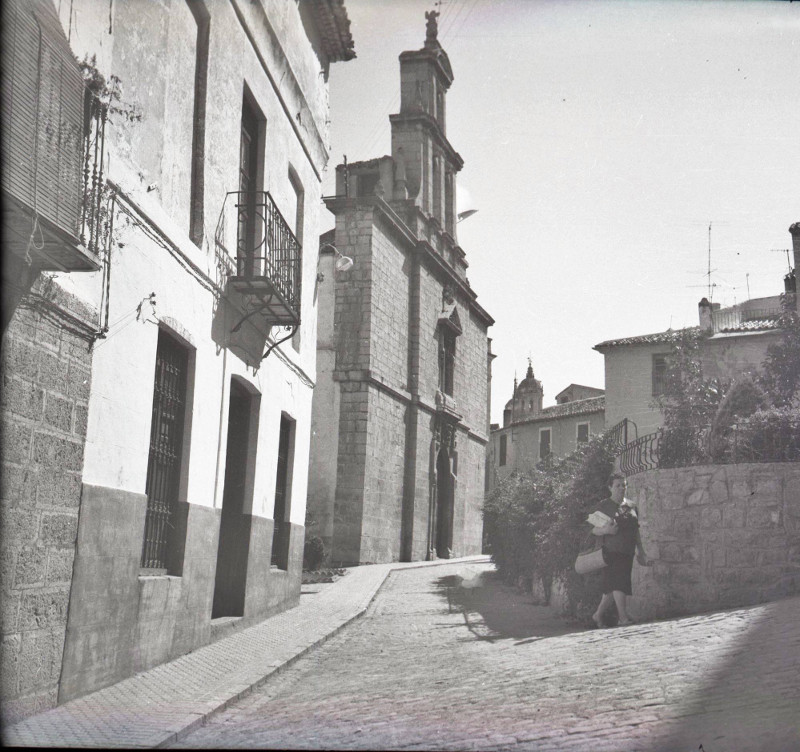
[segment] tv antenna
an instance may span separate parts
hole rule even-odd
[[[790,249],[770,249],[770,252],[782,253],[786,253],[787,261],[787,265],[790,272],[792,271],[791,261],[790,256]]]

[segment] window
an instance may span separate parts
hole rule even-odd
[[[667,362],[667,355],[652,355],[652,395],[657,396],[663,394],[666,388]]]
[[[551,428],[541,428],[539,431],[539,459],[543,460],[551,454]]]
[[[445,394],[449,396],[453,396],[454,375],[456,340],[455,332],[447,327],[442,326],[439,331],[440,332],[439,349],[439,389]]]
[[[263,276],[265,272],[265,256],[255,257],[255,249],[261,244],[261,239],[258,235],[258,214],[264,212],[264,199],[261,195],[263,175],[260,168],[263,163],[263,119],[245,91],[242,108],[239,175],[238,228],[237,254],[238,264],[238,275],[248,277]]]
[[[185,413],[189,364],[189,350],[165,331],[159,330],[157,346],[149,456],[146,483],[147,505],[141,567],[167,574],[170,549],[176,542],[172,533],[180,485],[183,450]]]
[[[501,435],[499,442],[499,466],[506,466],[507,456],[507,435]]]
[[[282,414],[280,424],[274,512],[274,523],[272,553],[272,564],[283,570],[288,569],[290,526],[288,519],[291,493],[291,465],[293,457],[294,420]]]
[[[589,431],[590,425],[587,421],[586,423],[578,423],[576,430],[576,440],[577,444],[586,443],[589,439]]]
[[[202,0],[186,0],[197,25],[197,32],[195,53],[194,103],[191,168],[190,221],[190,238],[197,246],[202,246],[204,227],[204,173],[206,101],[210,30],[210,18],[209,13]]]
[[[289,222],[294,222],[292,229],[299,245],[302,245],[303,237],[304,207],[304,190],[301,182],[295,170],[290,165],[289,172],[289,182],[291,187],[290,196],[293,205],[287,218]],[[301,341],[300,329],[298,328],[291,341],[293,348],[299,353]]]

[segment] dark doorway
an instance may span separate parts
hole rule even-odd
[[[435,542],[437,558],[450,558],[452,547],[453,519],[453,480],[450,468],[450,461],[448,453],[445,449],[440,449],[437,458],[437,494],[436,529]]]
[[[294,421],[282,414],[280,424],[279,443],[277,465],[272,554],[272,564],[281,569],[288,569],[289,561],[290,532],[291,528],[288,518],[289,509],[287,503],[290,495],[291,483],[291,464]]]
[[[245,592],[250,536],[250,515],[243,514],[248,464],[249,448],[250,418],[253,398],[241,384],[232,381],[231,386],[225,475],[212,614],[212,618],[227,616],[242,616],[244,612]]]

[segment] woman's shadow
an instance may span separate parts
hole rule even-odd
[[[470,567],[457,574],[442,577],[434,582],[442,597],[447,600],[449,613],[458,612],[462,613],[465,625],[475,639],[492,642],[509,639],[516,640],[519,645],[583,630],[580,626],[570,624],[556,614],[546,605],[537,605],[530,594],[503,582],[498,573],[488,566]]]

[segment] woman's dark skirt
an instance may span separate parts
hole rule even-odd
[[[602,569],[602,579],[603,593],[610,593],[614,591],[620,591],[628,595],[632,595],[631,574],[632,570],[633,556],[604,549],[604,556],[607,566]]]

